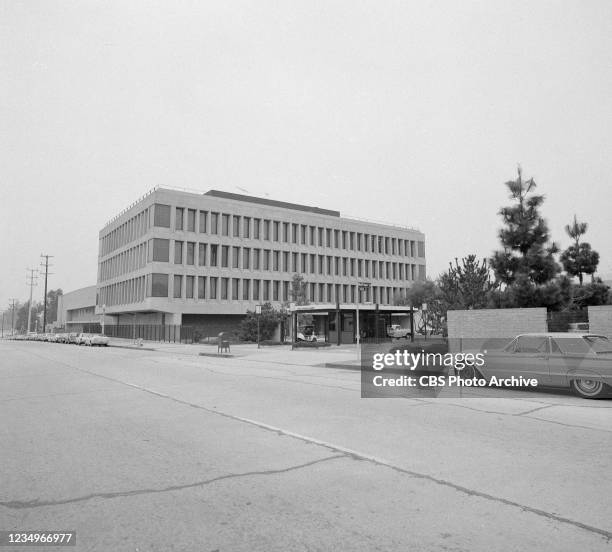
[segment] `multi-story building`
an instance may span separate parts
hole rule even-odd
[[[358,300],[358,282],[368,281],[371,286],[359,296],[362,302],[390,305],[417,280],[425,280],[425,235],[414,229],[341,217],[336,211],[212,190],[203,194],[156,188],[114,218],[100,231],[97,288],[96,313],[100,314],[104,304],[106,314],[114,316],[117,324],[143,324],[213,326],[233,325],[257,304],[268,302],[278,305],[291,300],[291,281],[294,274],[304,275],[308,300],[313,303],[350,304]]]

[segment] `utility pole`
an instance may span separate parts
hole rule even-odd
[[[26,282],[30,287],[30,293],[28,314],[28,318],[26,334],[31,332],[31,318],[32,308],[33,292],[33,288],[36,284],[37,277],[34,275],[37,271],[37,269],[27,268],[29,269],[25,269],[30,273],[29,276],[26,276]]]
[[[11,302],[12,315],[11,320],[11,336],[15,335],[14,334],[14,325],[15,305],[17,301],[17,300],[13,298],[13,299],[8,300]]]
[[[44,263],[42,261],[40,266],[45,268],[45,275],[43,307],[43,333],[46,332],[47,303],[47,283],[49,272],[48,273],[49,265],[49,258],[54,257],[51,255],[41,254],[41,258],[45,258]]]

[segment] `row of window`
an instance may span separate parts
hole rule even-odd
[[[302,224],[192,209],[180,207],[174,207],[174,230],[181,231],[206,233],[225,236],[296,244],[393,255],[425,258],[425,245],[423,241],[408,240],[400,238]],[[154,226],[166,228],[171,228],[171,217],[172,209],[170,205],[154,204]]]
[[[179,265],[192,265],[251,270],[259,270],[337,276],[374,278],[400,280],[418,280],[425,279],[425,266],[407,263],[304,253],[192,242],[174,241],[173,248],[173,263]],[[149,262],[170,262],[170,240],[155,238],[149,241]]]
[[[146,208],[101,238],[100,243],[100,255],[106,255],[145,234],[149,227],[149,208]]]
[[[108,306],[137,303],[144,301],[147,282],[144,275],[139,277],[130,279],[120,282],[101,287],[99,293],[97,301],[99,305],[104,305]],[[150,293],[146,293],[148,297]]]
[[[248,301],[292,301],[291,290],[291,282],[286,280],[265,280],[209,276],[173,275],[154,273],[149,276],[148,295],[152,297],[172,297],[178,299],[198,299]],[[311,302],[328,302],[355,303],[357,299],[357,284],[307,283],[306,288],[307,300]],[[385,286],[373,286],[361,292],[360,302],[372,302],[391,305],[397,297],[405,293],[405,288]],[[172,290],[168,289],[172,283]]]
[[[99,280],[104,281],[144,267],[147,261],[147,242],[143,242],[100,263],[99,272]]]

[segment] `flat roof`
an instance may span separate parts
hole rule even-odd
[[[268,199],[216,190],[210,190],[202,195],[204,195],[249,203],[289,209],[329,216],[340,217],[340,211],[325,209],[321,208]]]
[[[290,306],[290,312],[302,312],[335,311],[338,306],[334,303],[318,303],[320,304],[300,305],[296,305]],[[408,313],[412,310],[410,306],[388,305],[380,305],[379,303],[378,308],[379,312],[403,312]],[[370,303],[359,303],[359,311],[376,311],[376,304]],[[357,310],[357,304],[348,303],[338,305],[340,310]],[[417,312],[416,308],[412,307],[413,311]]]

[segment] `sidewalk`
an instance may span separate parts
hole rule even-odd
[[[244,359],[266,362],[293,365],[316,366],[326,366],[340,368],[348,368],[354,365],[355,369],[359,369],[359,351],[356,345],[333,346],[315,349],[298,349],[292,350],[290,344],[269,346],[263,346],[258,349],[257,344],[249,343],[232,344],[230,354],[217,354],[217,344],[201,344],[169,343],[150,341],[142,341],[141,347],[131,339],[110,338],[109,347],[114,347],[145,351],[154,351],[204,357]]]

